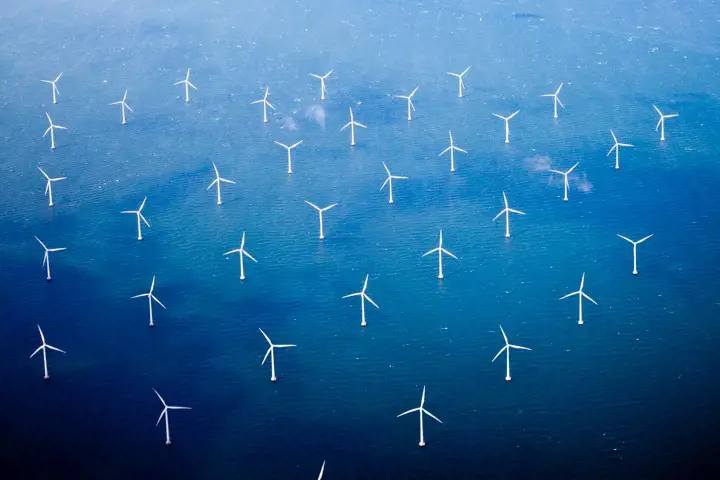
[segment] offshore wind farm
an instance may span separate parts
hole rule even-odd
[[[317,478],[466,478],[489,477],[620,478],[699,477],[718,468],[714,438],[720,422],[716,409],[720,298],[712,286],[718,270],[719,97],[716,93],[719,37],[712,4],[663,2],[653,8],[615,0],[599,4],[547,1],[343,4],[321,8],[310,1],[181,5],[161,0],[137,4],[81,0],[73,6],[29,0],[4,12],[0,127],[3,141],[0,223],[0,377],[2,390],[0,467],[14,479],[61,475],[71,478]],[[508,132],[498,118],[519,111]],[[417,409],[428,408],[442,424]]]

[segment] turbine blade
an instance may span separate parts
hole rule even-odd
[[[500,328],[506,345],[508,345],[508,339],[504,330],[500,324],[499,327]]]
[[[622,235],[618,234],[615,234],[619,237],[633,244],[636,243],[634,242],[628,238]]]
[[[653,104],[653,107],[656,111],[661,117],[663,116],[662,112],[659,110],[657,106]]]
[[[560,298],[560,300],[562,300],[568,298],[572,296],[577,295],[582,293],[581,291],[577,291],[568,294]]]
[[[33,237],[42,245],[42,246],[46,251],[47,249],[47,248],[43,242],[36,236]]]
[[[312,203],[308,201],[305,201],[305,203],[311,206],[315,209],[319,211],[321,211],[321,209],[319,207]]]
[[[29,358],[31,358],[44,348],[44,345],[41,345],[31,354]]]
[[[443,155],[447,152],[453,148],[452,145],[448,147],[441,152],[438,156],[442,156]]]
[[[436,252],[440,250],[440,247],[438,247],[436,248],[431,250],[422,255],[423,257]]]
[[[493,218],[493,221],[495,221],[509,209],[506,209],[508,208],[504,209],[498,214]]]
[[[367,130],[367,128],[368,127],[363,124],[356,122],[354,122],[355,125],[362,128],[366,128]]]
[[[368,301],[374,306],[378,309],[379,309],[379,307],[367,294],[363,294],[364,298]]]
[[[165,406],[167,406],[166,403],[163,398],[157,391],[157,390],[153,388],[153,390],[156,394],[163,404]]]
[[[517,349],[526,350],[530,351],[531,350],[530,348],[521,346],[515,345],[510,344],[509,347]]]
[[[642,243],[652,237],[655,234],[651,234],[643,238],[637,242],[638,244]]]
[[[440,423],[444,423],[441,420],[428,411],[423,408],[422,411],[429,416],[435,420]]]
[[[272,346],[272,343],[269,338],[262,329],[259,329],[259,330],[265,338],[270,345]]]
[[[265,365],[264,364],[268,356],[271,352],[273,348],[272,343],[271,345],[267,351],[261,363],[261,365]]]
[[[457,260],[460,260],[456,256],[447,250],[443,248],[440,248],[441,251],[451,257]]]
[[[508,208],[508,211],[512,213],[524,215],[527,215],[523,212],[518,210]]]
[[[57,351],[65,354],[68,353],[60,349],[50,345],[45,345],[47,349],[48,348],[52,350]]]
[[[156,423],[156,427],[158,426],[163,417],[163,416],[167,414],[167,407],[165,407],[161,413],[160,417],[159,417],[157,422]]]
[[[501,349],[496,355],[493,359],[492,362],[493,362],[509,347],[506,345],[501,348]]]
[[[402,413],[397,416],[396,418],[398,418],[407,414],[412,413],[416,411],[420,411],[420,407],[418,407],[413,409],[412,409]]]
[[[150,296],[152,300],[156,301],[159,305],[165,309],[167,309],[166,308],[158,298],[153,295]]]
[[[284,348],[297,347],[297,345],[291,344],[281,344],[279,345],[274,345],[275,348]]]
[[[253,257],[247,252],[243,250],[242,253],[247,257],[256,263],[258,263],[256,259]]]
[[[130,297],[132,299],[134,299],[142,297],[150,296],[150,294],[148,293],[143,293],[145,294],[141,294]]]
[[[579,164],[579,162],[578,162],[566,172],[566,174],[570,174]]]
[[[174,410],[189,410],[193,409],[191,407],[179,406],[169,406],[166,408]]]
[[[582,294],[586,299],[590,301],[596,305],[598,305],[596,301],[583,292],[582,293]]]
[[[149,227],[151,227],[149,223],[145,217],[139,212],[137,212],[137,213],[143,222]]]
[[[364,295],[363,294],[362,292],[356,292],[358,293],[354,293],[343,296],[342,299],[344,299],[352,297]]]
[[[615,151],[616,148],[618,148],[618,144],[616,143],[609,151],[606,156],[608,156]]]

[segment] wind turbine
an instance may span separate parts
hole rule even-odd
[[[506,381],[511,381],[510,370],[510,349],[512,348],[524,350],[531,350],[530,348],[509,344],[508,339],[501,325],[500,327],[505,342],[505,346],[496,354],[492,361],[493,363],[505,350],[507,354],[506,361]]]
[[[53,123],[49,115],[46,111],[46,115],[49,122],[49,126],[45,132],[44,131],[43,137],[44,137],[49,133],[50,133],[51,139],[51,150],[55,150],[54,134],[54,130],[56,129],[60,129],[67,130],[67,128],[63,126],[53,124]]]
[[[447,72],[448,75],[454,76],[458,78],[458,98],[462,98],[463,96],[463,89],[465,85],[464,86],[463,76],[468,72],[471,67],[472,66],[468,66],[463,72],[459,74],[450,72]]]
[[[274,143],[287,149],[288,167],[288,174],[293,174],[292,167],[291,150],[295,148],[302,143],[303,143],[303,140],[301,140],[290,146],[287,145],[283,143],[276,141],[274,141]]]
[[[454,145],[453,139],[451,131],[449,131],[450,145],[438,155],[441,156],[449,151],[450,153],[451,167],[450,171],[455,173],[454,151],[462,152],[467,154],[467,151]]]
[[[380,190],[384,189],[385,185],[389,185],[389,203],[392,204],[394,203],[393,197],[392,180],[395,179],[400,180],[409,178],[406,176],[393,176],[384,162],[383,161],[383,165],[388,175],[385,181],[382,185]]]
[[[141,219],[149,228],[150,225],[146,218],[141,213],[146,203],[147,197],[145,197],[141,204],[138,210],[123,211],[120,213],[127,214],[137,214],[138,240],[142,240]]]
[[[503,192],[503,199],[505,207],[499,214],[494,217],[493,221],[496,221],[501,215],[505,214],[506,228],[505,237],[508,238],[510,237],[509,216],[510,213],[520,214],[521,215],[525,215],[525,213],[514,209],[509,208],[509,207],[505,192]]]
[[[52,194],[52,182],[64,180],[68,177],[64,177],[50,178],[46,172],[39,167],[37,167],[39,171],[43,174],[47,181],[45,191],[45,195],[49,195],[49,205],[50,207],[54,206]]]
[[[308,74],[312,77],[319,79],[321,83],[321,100],[325,100],[326,96],[327,90],[326,91],[325,81],[328,77],[333,71],[332,69],[324,75],[322,76],[315,74]]]
[[[634,241],[620,234],[615,234],[619,237],[633,244],[633,275],[638,275],[637,266],[637,245],[644,242],[653,236],[654,234],[649,235],[637,241]]]
[[[678,114],[673,114],[665,115],[661,112],[657,106],[653,105],[653,106],[656,111],[660,116],[660,118],[657,125],[656,126],[655,131],[657,131],[659,127],[660,129],[661,127],[661,141],[665,141],[664,130],[664,123],[665,119],[670,118],[678,117],[680,115]]]
[[[635,145],[624,143],[619,143],[612,129],[610,131],[614,141],[614,144],[606,156],[609,156],[614,150],[616,154],[616,159],[615,168],[618,169],[620,168],[619,161],[619,147],[632,147]]]
[[[557,119],[558,117],[558,108],[557,110],[558,103],[563,109],[564,107],[558,96],[563,86],[562,82],[555,93],[549,94],[544,94],[540,96],[547,97],[553,97],[554,107],[554,118]]]
[[[425,444],[424,440],[423,421],[423,413],[429,416],[440,423],[442,423],[442,421],[424,408],[426,388],[427,387],[423,386],[423,391],[421,399],[421,403],[419,407],[404,412],[397,416],[398,418],[407,414],[415,412],[419,412],[420,420],[420,437],[419,446],[424,448]]]
[[[304,202],[309,205],[315,209],[319,213],[320,232],[319,239],[325,239],[323,228],[323,212],[324,212],[338,205],[336,204],[332,204],[326,207],[321,208],[312,203],[308,201]]]
[[[226,256],[232,254],[237,253],[239,254],[240,264],[240,280],[245,280],[244,267],[243,256],[247,256],[251,260],[257,263],[257,260],[253,257],[244,249],[245,243],[245,232],[243,232],[241,241],[241,245],[239,249],[234,249],[223,254]]]
[[[442,247],[443,242],[442,229],[440,229],[439,242],[439,246],[423,254],[423,257],[436,252],[438,253],[438,262],[439,268],[438,279],[444,279],[443,270],[442,255],[444,253],[457,260],[458,258],[453,254],[447,250]]]
[[[361,307],[362,317],[361,326],[365,328],[367,324],[365,318],[365,300],[369,301],[372,305],[379,309],[379,306],[365,293],[368,285],[369,275],[368,273],[364,282],[363,289],[359,292],[346,295],[342,297],[344,299],[357,296],[361,296]]]
[[[557,170],[551,169],[549,170],[550,172],[560,174],[564,176],[564,201],[568,202],[568,196],[569,184],[568,177],[571,172],[579,165],[579,161],[575,165],[565,172]]]
[[[406,96],[400,95],[396,95],[393,97],[398,98],[406,99],[407,101],[407,105],[408,121],[412,120],[411,113],[411,108],[413,112],[415,109],[414,105],[411,99],[413,99],[412,98],[419,88],[419,86],[417,86],[410,94]]]
[[[586,294],[583,292],[585,273],[582,274],[581,282],[579,290],[566,295],[559,299],[562,300],[578,294],[579,300],[579,317],[578,324],[581,325],[583,324],[582,311],[582,303],[583,297],[589,300],[597,306],[597,302],[596,302]]]
[[[38,241],[44,249],[45,252],[44,255],[42,267],[46,267],[47,275],[47,281],[51,281],[51,273],[50,266],[49,253],[54,252],[63,251],[67,249],[65,247],[61,248],[55,248],[49,249],[37,236],[33,237]]]
[[[367,126],[364,125],[355,121],[353,113],[351,106],[349,109],[350,115],[350,121],[339,130],[342,131],[349,126],[351,127],[351,146],[356,146],[355,139],[354,128],[355,126],[367,129]]]
[[[271,357],[271,381],[275,383],[277,379],[275,374],[274,355],[274,348],[284,348],[295,347],[298,345],[290,344],[277,345],[273,344],[269,338],[262,329],[259,329],[262,334],[270,345],[261,364],[263,366],[269,354]]]
[[[167,405],[165,401],[153,387],[153,390],[161,401],[164,407],[164,408],[156,424],[157,428],[164,415],[165,418],[166,434],[166,446],[171,444],[170,432],[169,427],[169,419],[168,410],[191,410],[191,407],[179,406],[171,406]]]
[[[47,349],[57,351],[65,354],[66,352],[53,346],[47,344],[43,333],[41,329],[38,324],[38,328],[42,341],[42,345],[36,349],[30,357],[31,358],[40,351],[42,350],[43,354],[44,370],[44,379],[49,379],[46,353]]]
[[[273,110],[275,110],[275,107],[267,100],[269,93],[269,87],[266,87],[265,93],[263,99],[257,100],[250,103],[253,104],[262,103],[263,105],[263,119],[264,123],[268,123],[267,111],[267,107],[269,107]]]
[[[213,161],[213,167],[216,175],[216,179],[208,186],[206,190],[208,190],[217,184],[217,205],[222,205],[221,196],[221,189],[220,184],[223,182],[231,184],[235,184],[236,182],[227,179],[221,178],[218,170],[216,166]]]
[[[125,125],[126,123],[125,109],[127,108],[129,111],[134,113],[130,106],[126,103],[127,94],[128,90],[126,89],[123,97],[121,101],[114,102],[109,105],[116,105],[120,104],[121,105],[122,117],[122,124]]]
[[[189,87],[191,87],[197,91],[198,89],[191,83],[189,79],[190,75],[190,68],[188,68],[187,71],[185,79],[177,82],[173,85],[176,85],[185,84],[185,103],[189,103]]]
[[[130,298],[134,299],[144,297],[148,297],[149,315],[150,319],[149,326],[154,328],[153,315],[153,300],[159,304],[163,309],[167,308],[154,296],[155,276],[153,277],[149,293],[140,294]]]
[[[56,94],[59,94],[59,90],[57,88],[56,84],[63,74],[64,73],[60,73],[54,80],[41,80],[41,82],[47,83],[52,85],[52,90],[53,102],[51,103],[55,104],[57,103],[56,98]]]
[[[496,117],[504,120],[505,124],[505,144],[509,143],[509,120],[511,119],[519,113],[519,110],[514,112],[514,113],[507,117],[504,117],[498,114],[494,113],[491,114],[495,116],[497,116]]]
[[[325,465],[325,461],[323,461],[323,462],[320,473],[319,472],[318,480],[322,480],[322,479],[324,472]]]

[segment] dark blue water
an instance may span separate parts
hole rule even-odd
[[[698,1],[642,6],[629,2],[508,1],[479,6],[474,2],[364,2],[322,5],[311,2],[63,2],[31,0],[4,8],[0,33],[0,178],[0,469],[16,479],[53,475],[76,478],[316,478],[325,459],[325,478],[478,478],[482,477],[645,478],[698,476],[716,465],[718,328],[718,135],[718,4]],[[423,385],[427,385],[426,408],[444,423],[425,418],[426,449],[419,449],[417,416],[395,417],[418,404]],[[490,361],[503,344],[499,323],[513,342],[533,350],[512,352],[512,383],[504,382],[504,361]],[[192,411],[171,411],[172,447],[165,447],[163,426],[154,427],[162,408],[153,387],[171,404],[192,406]],[[267,347],[258,327],[277,342],[299,345],[276,352],[277,383],[270,382],[270,365],[260,366]],[[41,324],[48,342],[68,353],[49,352],[50,381],[42,380],[42,358],[29,356],[40,343],[36,325]],[[435,246],[442,227],[445,247],[460,258],[445,261],[445,280],[438,282],[436,258],[421,255]],[[558,298],[577,289],[583,271],[586,291],[600,305],[584,304],[585,326],[577,326],[577,301]],[[222,254],[238,246],[243,230],[256,263],[246,262],[246,282],[239,282],[237,257]],[[155,294],[168,308],[155,307],[155,329],[147,326],[147,303],[129,297],[146,291],[156,274]],[[504,224],[490,221],[501,209],[504,190],[512,207],[528,214],[511,218],[512,238],[504,239]],[[68,251],[52,254],[53,282],[45,282],[41,249],[32,236]],[[147,195],[145,240],[137,242],[134,218],[119,211],[135,208]],[[359,299],[340,299],[360,289],[369,274],[368,328],[361,329]],[[349,148],[349,132],[340,132],[350,106],[368,130],[357,130],[357,147]],[[447,130],[469,154],[456,155],[457,173],[438,154],[447,146]],[[562,202],[562,181],[544,171],[575,164],[568,203]],[[317,240],[317,215],[304,201],[339,205],[325,214],[326,241]],[[214,205],[212,161],[235,185],[223,185],[223,206]],[[67,180],[53,184],[56,207],[48,208],[40,167]],[[617,233],[634,238],[655,234],[637,249],[640,276],[632,276],[632,249]],[[411,178],[394,184],[395,205],[388,205],[383,160],[395,174]],[[272,141],[305,141],[293,153],[295,175],[286,175],[286,152]],[[660,143],[653,104],[680,117],[667,120],[666,142]],[[68,131],[57,131],[55,152],[44,137],[46,111]],[[183,88],[173,86],[190,66],[197,90],[185,105]],[[539,97],[562,83],[564,108],[553,121],[551,99]],[[621,150],[621,170],[615,171],[610,130],[635,147]],[[457,80],[445,74],[468,66],[466,98],[456,99]],[[275,111],[267,125],[257,104],[267,84]],[[495,112],[506,115],[518,109],[508,146]],[[319,102],[319,83],[307,74],[330,71],[327,101]],[[116,105],[126,87],[132,110],[124,128]],[[403,99],[418,84],[415,118],[408,123]],[[52,106],[50,86],[39,82],[60,74],[58,104]]]

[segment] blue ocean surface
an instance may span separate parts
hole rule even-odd
[[[316,478],[325,460],[324,479],[619,478],[698,478],[718,469],[720,296],[718,292],[720,148],[720,7],[716,1],[653,2],[508,1],[209,2],[82,0],[27,0],[4,5],[0,24],[0,473],[3,478]],[[443,423],[424,417],[425,449],[418,448],[418,415],[396,416],[419,405],[423,385],[427,388],[425,407]],[[511,352],[512,382],[506,382],[504,356],[490,362],[502,345],[501,324],[512,343],[533,349]],[[156,420],[162,409],[153,387],[171,404],[193,409],[170,412],[171,447]],[[268,347],[259,327],[276,343],[298,345],[276,351],[277,383],[270,382],[270,364],[260,365]],[[44,382],[41,356],[27,358],[41,344],[37,324],[49,343],[68,353],[48,352],[50,379]],[[585,325],[577,325],[577,298],[558,300],[577,289],[585,272],[584,291],[598,303],[583,302]],[[259,262],[245,261],[246,281],[240,282],[238,258],[222,254],[238,247],[244,231],[247,251]],[[421,255],[436,247],[441,228],[444,247],[459,258],[444,257],[444,280],[437,279],[437,257]],[[62,252],[51,253],[52,282],[47,282],[36,236]],[[148,291],[153,276],[158,300],[151,330],[146,300],[129,298]],[[360,327],[360,299],[341,297],[360,291],[368,274],[367,327]],[[389,205],[382,162],[407,180],[394,181],[395,204]],[[654,237],[638,246],[638,276],[632,276],[632,246],[616,236]],[[304,202],[339,205],[324,214],[325,240],[318,240],[318,214]],[[441,153],[451,131],[458,147],[455,174]],[[63,181],[53,183],[55,207],[49,208],[39,167]],[[561,177],[547,172],[576,164],[566,204]],[[345,125],[350,107],[367,129],[357,129],[354,148]],[[501,217],[503,191],[514,209],[509,240]],[[138,242],[134,211],[146,196],[144,239]],[[56,150],[51,152],[45,112],[68,130],[56,130]],[[222,207],[215,204],[213,161],[224,178]],[[126,88],[132,111],[123,127],[117,104]],[[613,166],[611,127],[622,143],[620,171]],[[467,68],[465,97],[457,99],[457,79],[446,74]],[[665,143],[660,141],[654,104],[668,115]],[[554,120],[550,97],[562,81],[563,108]],[[289,176],[285,150],[272,142],[298,142]],[[274,110],[263,124],[261,99],[267,85]],[[418,86],[412,122],[401,98]],[[180,85],[189,67],[194,86],[187,105]],[[53,79],[62,71],[57,105],[43,79]],[[502,116],[518,110],[505,145]],[[315,77],[331,70],[324,103]]]

